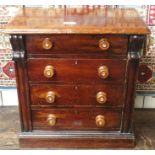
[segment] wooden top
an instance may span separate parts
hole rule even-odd
[[[15,34],[41,34],[46,33],[50,34],[54,33],[75,34],[73,33],[84,34],[96,34],[98,33],[103,34],[107,33],[108,34],[148,34],[149,30],[143,21],[139,16],[135,9],[131,9],[109,8],[97,8],[93,9],[83,8],[76,8],[78,9],[72,8],[23,8],[17,16],[11,20],[9,24],[4,28],[4,33]]]

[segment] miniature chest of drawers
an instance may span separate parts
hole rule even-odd
[[[19,100],[19,107],[21,123],[21,132],[19,139],[21,147],[50,148],[121,148],[135,147],[135,137],[133,129],[133,118],[132,120],[135,92],[135,87],[139,62],[141,56],[145,49],[146,35],[150,32],[134,9],[102,8],[98,8],[91,10],[87,9],[57,8],[24,8],[6,27],[4,32],[10,34],[10,41],[12,45],[13,53],[13,59],[15,63],[16,77]]]

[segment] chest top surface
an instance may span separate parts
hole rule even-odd
[[[4,30],[4,33],[15,34],[46,34],[44,33],[53,34],[57,34],[61,33],[66,34],[122,34],[148,34],[149,30],[143,21],[140,17],[135,9],[108,8],[94,8],[96,9],[80,8],[75,10],[75,8],[69,8],[65,7],[63,8],[25,8],[21,9],[17,15],[9,23]]]

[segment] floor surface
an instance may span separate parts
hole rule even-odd
[[[4,107],[0,108],[0,148],[1,150],[14,149],[19,149],[18,138],[18,133],[20,130],[19,117],[18,108],[16,107]],[[155,110],[148,110],[142,109],[144,110],[135,110],[134,116],[137,140],[137,143],[135,148],[133,149],[141,149],[139,150],[148,149],[155,149]]]

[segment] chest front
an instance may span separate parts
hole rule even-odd
[[[144,49],[146,40],[147,28],[143,24],[138,30],[138,27],[129,29],[130,25],[127,27],[117,27],[118,23],[116,23],[116,28],[112,27],[108,22],[105,27],[105,20],[102,21],[101,15],[96,15],[96,22],[94,26],[94,17],[91,13],[86,21],[86,16],[78,15],[71,19],[76,20],[77,26],[71,25],[67,26],[59,20],[63,17],[57,16],[56,20],[49,20],[49,16],[39,19],[43,22],[46,18],[49,24],[47,27],[37,23],[40,27],[31,24],[33,18],[28,16],[30,12],[37,12],[41,13],[41,10],[26,9],[23,15],[18,17],[12,24],[12,30],[9,24],[5,31],[11,35],[11,42],[13,50],[13,58],[15,64],[21,121],[21,130],[20,141],[21,147],[67,148],[103,148],[134,147],[135,143],[135,139],[132,122],[132,114],[134,102],[136,81],[140,56]],[[113,14],[118,12],[124,14],[119,10],[108,10]],[[17,19],[21,20],[21,23],[18,25]],[[106,19],[111,19],[107,14]],[[24,22],[25,30],[22,28]],[[116,17],[112,20],[116,19],[121,17]],[[140,18],[138,22],[142,23]],[[101,12],[104,10],[96,10]],[[15,31],[14,27],[18,28]],[[52,25],[54,22],[55,26]]]

